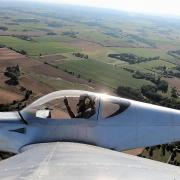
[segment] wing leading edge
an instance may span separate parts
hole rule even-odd
[[[109,179],[112,180],[116,179],[131,180],[178,180],[180,177],[180,169],[177,167],[158,162],[153,161],[117,152],[93,146],[89,145],[73,143],[57,142],[55,143],[49,143],[30,145],[23,148],[21,153],[4,161],[0,162],[0,179],[13,180],[17,179],[19,180],[23,179],[30,180],[41,180],[74,179],[88,179],[105,180]]]

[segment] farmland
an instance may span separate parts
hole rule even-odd
[[[136,14],[132,16],[128,13],[113,11],[109,10],[108,14],[104,9],[74,7],[70,6],[60,6],[44,5],[38,3],[36,8],[30,3],[7,5],[4,1],[0,6],[0,21],[1,25],[0,32],[0,46],[11,50],[11,59],[16,58],[14,62],[19,64],[20,59],[23,55],[29,62],[23,63],[22,67],[24,75],[20,78],[25,86],[25,80],[32,76],[37,85],[42,83],[48,87],[47,89],[65,89],[69,88],[84,89],[108,89],[108,92],[114,93],[119,86],[123,86],[138,89],[144,85],[153,84],[146,79],[135,79],[132,72],[140,71],[146,73],[152,73],[165,79],[169,84],[169,89],[175,87],[180,91],[180,86],[174,82],[174,79],[179,77],[173,77],[172,74],[177,74],[176,68],[180,63],[178,57],[173,54],[179,53],[180,43],[180,33],[178,29],[180,25],[176,18],[172,21],[159,16],[158,18]],[[139,59],[130,64],[120,58],[116,59],[109,56],[109,54],[130,54],[129,58],[134,57]],[[73,55],[74,53],[85,54],[88,58],[81,58]],[[162,67],[165,67],[168,75],[162,72]],[[19,59],[12,53],[14,52],[18,53]],[[159,57],[151,61],[147,61],[148,59]],[[33,87],[35,94],[40,94]],[[2,60],[0,64],[6,63]],[[71,13],[68,12],[71,7]],[[41,91],[42,94],[47,91]],[[172,70],[171,77],[169,75]],[[24,9],[20,10],[22,6]]]
[[[10,4],[3,1],[0,5],[0,104],[11,104],[15,110],[18,103],[24,106],[43,95],[56,90],[69,89],[81,89],[93,91],[108,92],[109,94],[124,95],[130,98],[139,97],[146,101],[153,103],[166,105],[166,101],[175,102],[173,108],[179,108],[180,80],[180,24],[178,19],[148,16],[115,11],[111,10],[108,11],[101,9],[73,6],[58,6],[42,4],[37,3],[33,4],[27,2]],[[18,74],[7,73],[7,69],[19,69]],[[146,91],[155,91],[155,95],[161,100],[154,100],[151,92],[148,94]],[[164,161],[164,158],[159,158],[159,150],[156,149],[157,156],[150,157],[152,158]],[[23,101],[29,92],[31,93],[26,102]],[[145,150],[142,155],[148,157],[148,152]],[[118,89],[125,92],[118,94]],[[112,55],[117,55],[114,59]]]
[[[162,17],[144,16],[144,15],[121,12],[110,10],[108,12],[102,9],[90,8],[83,8],[76,6],[58,6],[36,3],[36,6],[30,3],[18,3],[10,5],[9,3],[3,2],[0,6],[0,21],[1,25],[0,30],[0,47],[11,50],[11,59],[17,59],[13,61],[19,64],[20,58],[27,58],[26,63],[22,63],[22,70],[24,74],[21,78],[25,86],[26,78],[33,76],[33,80],[36,81],[36,86],[42,83],[50,89],[65,89],[69,88],[86,89],[90,86],[90,89],[106,89],[113,94],[119,86],[129,87],[139,89],[144,85],[150,85],[154,84],[146,79],[136,79],[133,75],[136,71],[140,71],[144,73],[152,73],[156,76],[166,80],[169,84],[169,90],[167,95],[169,96],[172,87],[176,87],[180,92],[180,86],[174,81],[178,82],[178,71],[180,63],[178,54],[180,47],[180,33],[179,29],[180,25],[178,19],[166,19]],[[109,55],[118,54],[130,59],[124,61],[122,57],[114,58]],[[87,58],[81,58],[72,54],[84,54]],[[15,57],[13,53],[17,53],[19,57]],[[36,89],[34,94],[39,94]],[[133,61],[131,57],[137,57]],[[1,61],[0,65],[6,62]],[[71,12],[68,11],[71,7]],[[39,93],[46,93],[44,91]]]
[[[106,63],[101,62],[93,60],[85,61],[81,61],[77,60],[79,61],[69,61],[59,65],[59,66],[62,70],[64,69],[68,71],[71,71],[76,72],[76,73],[81,75],[83,79],[84,78],[87,79],[94,80],[99,83],[101,83],[107,86],[109,86],[113,88],[117,88],[119,84],[123,84],[125,86],[132,86],[136,88],[137,88],[144,84],[148,84],[148,82],[141,80],[140,80],[136,82],[134,80],[130,73],[118,67],[113,66]],[[108,71],[108,75],[107,73]]]

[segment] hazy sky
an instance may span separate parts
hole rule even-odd
[[[71,4],[82,5],[86,5],[90,6],[101,7],[117,9],[127,11],[137,12],[146,13],[161,14],[179,15],[180,17],[180,0],[32,0],[35,1],[47,2],[56,3]]]

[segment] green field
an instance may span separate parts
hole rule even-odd
[[[132,76],[132,74],[126,71],[121,68],[112,66],[105,63],[104,63],[90,59],[88,60],[74,60],[68,61],[64,63],[59,65],[59,69],[60,68],[63,70],[71,71],[81,75],[84,78],[88,80],[90,79],[93,81],[104,84],[105,85],[114,88],[116,88],[121,85],[126,86],[130,86],[135,88],[139,88],[140,87],[144,84],[150,84],[150,83],[144,80],[135,80]]]
[[[77,51],[76,49],[70,48],[67,46],[69,45],[61,42],[50,41],[46,42],[42,41],[37,41],[31,42],[33,41],[27,41],[19,39],[15,37],[5,36],[0,36],[0,44],[5,45],[8,47],[11,47],[16,50],[22,50],[22,49],[26,51],[30,57],[39,56],[39,54],[48,55],[46,54],[64,53]]]
[[[149,70],[149,72],[151,71],[159,73],[161,71],[157,69],[159,66],[164,66],[168,69],[173,69],[171,68],[177,67],[175,65],[166,61],[162,60],[154,60],[152,61],[143,63],[131,65],[127,65],[125,66],[131,69],[134,69],[143,71],[148,72]]]

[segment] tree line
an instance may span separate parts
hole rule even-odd
[[[137,89],[129,87],[126,87],[120,86],[116,89],[116,93],[120,96],[131,99],[148,103],[150,103],[167,107],[175,109],[179,109],[180,111],[180,100],[176,97],[178,97],[176,88],[172,88],[171,92],[171,96],[169,97],[162,94],[162,90],[158,90],[158,88],[154,85],[143,85],[141,88]]]
[[[85,54],[77,52],[78,53],[73,53],[74,56],[81,58],[88,59],[90,57],[86,54]]]
[[[153,57],[146,57],[138,56],[134,54],[130,53],[119,53],[117,54],[108,54],[108,57],[113,58],[127,62],[130,64],[134,64],[150,61],[155,60],[159,60],[160,58],[159,56]]]

